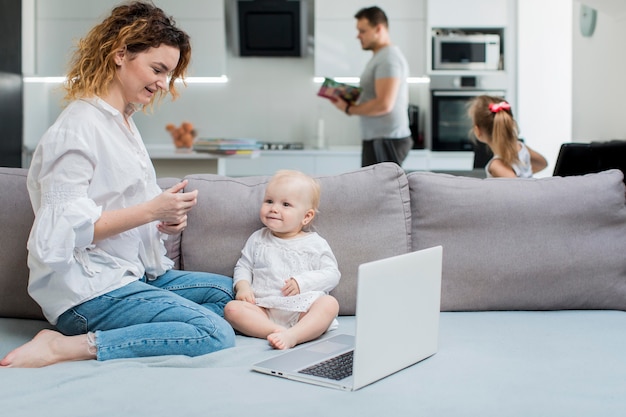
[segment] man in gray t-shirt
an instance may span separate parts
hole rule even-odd
[[[376,6],[362,9],[356,13],[358,37],[364,50],[370,50],[374,53],[361,75],[360,84],[362,92],[357,103],[353,104],[343,100],[335,100],[335,106],[347,114],[360,116],[362,135],[362,167],[381,162],[394,162],[401,165],[413,145],[408,117],[408,90],[407,79],[409,72],[407,61],[399,48],[391,44],[388,29],[388,21],[384,12]]]

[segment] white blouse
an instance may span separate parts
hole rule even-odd
[[[235,267],[233,278],[235,286],[238,281],[246,280],[251,283],[257,305],[268,308],[275,308],[283,310],[305,312],[316,299],[329,292],[338,284],[341,275],[338,269],[336,258],[326,240],[313,231],[303,237],[288,239],[281,239],[274,236],[268,228],[264,227],[253,233],[249,238]],[[292,277],[297,281],[300,291],[298,295],[286,297],[282,295],[281,289],[287,280]]]
[[[42,138],[33,155],[27,182],[35,219],[28,242],[29,293],[39,304],[50,323],[55,324],[59,316],[68,309],[95,297],[121,287],[145,275],[153,279],[173,267],[173,262],[165,256],[166,251],[162,240],[165,236],[158,232],[155,221],[93,244],[94,224],[104,211],[120,209],[148,201],[161,193],[153,167],[141,137],[133,121],[129,117],[130,131],[126,125],[120,112],[99,98],[76,100],[68,105]]]

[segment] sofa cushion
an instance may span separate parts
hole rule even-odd
[[[167,236],[164,242],[167,252],[167,256],[174,261],[174,269],[181,269],[180,260],[180,250],[181,234]],[[168,189],[175,185],[182,180],[178,178],[168,177],[158,178],[158,184],[162,190]]]
[[[0,277],[0,317],[44,319],[41,309],[35,301],[29,296],[27,291],[29,272],[27,265],[27,239],[34,220],[34,214],[32,210],[26,184],[28,170],[16,168],[0,168],[0,188],[6,196],[12,197],[2,199],[0,205],[0,229],[4,233],[0,243],[0,266],[2,270]],[[179,267],[180,249],[180,235],[172,236],[165,242],[168,250],[168,254],[175,262],[175,267]],[[169,178],[159,179],[160,186],[164,189],[171,187],[181,179]]]
[[[27,169],[11,168],[0,168],[0,189],[3,193],[0,204],[0,228],[2,235],[0,242],[0,317],[43,319],[43,315],[41,309],[27,293],[29,273],[27,265],[27,240],[34,220],[34,216],[26,185]]]
[[[408,175],[412,205],[413,250],[443,244],[444,252],[442,292],[442,311],[481,310],[626,309],[626,218],[625,189],[620,170],[611,171],[575,177],[554,177],[538,179],[477,179],[440,174],[416,172]]]
[[[339,284],[332,293],[339,300],[341,315],[351,315],[355,313],[357,267],[361,263],[408,252],[411,248],[410,235],[410,205],[407,179],[403,171],[395,164],[385,163],[334,176],[319,177],[322,191],[319,213],[313,223],[317,232],[328,241],[337,259],[342,276]],[[182,233],[182,267],[187,270],[203,270],[232,276],[235,264],[249,235],[263,225],[258,216],[266,183],[269,178],[265,176],[234,178],[208,174],[186,176],[189,181],[187,190],[199,189],[198,206],[189,213],[187,229]]]

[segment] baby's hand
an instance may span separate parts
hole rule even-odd
[[[299,286],[296,280],[292,277],[285,281],[285,285],[283,287],[281,291],[284,296],[291,296],[299,294],[300,292]]]
[[[252,304],[255,304],[255,298],[254,293],[251,288],[246,288],[239,291],[237,291],[235,299],[238,300],[248,302]]]

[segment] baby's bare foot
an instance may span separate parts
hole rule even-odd
[[[287,329],[282,331],[278,331],[267,336],[267,339],[269,343],[273,348],[282,350],[289,349],[293,347],[297,344],[297,340],[295,336],[291,334]]]

